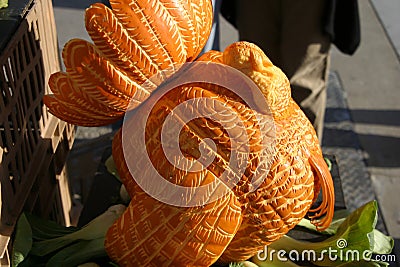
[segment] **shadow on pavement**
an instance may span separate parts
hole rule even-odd
[[[367,149],[370,151],[379,151],[379,153],[370,153],[369,154],[367,150],[368,155],[367,160],[368,166],[375,167],[384,167],[389,168],[400,167],[400,158],[398,154],[400,146],[400,138],[393,137],[387,136],[375,135],[361,134],[357,134],[361,142],[369,144]]]
[[[352,108],[351,113],[353,118],[356,123],[372,124],[381,125],[396,126],[400,126],[400,110],[358,110],[360,109],[353,110]]]
[[[104,4],[109,6],[109,1],[107,0],[54,0],[53,2],[53,6],[56,7],[66,8],[79,9],[84,9],[88,8],[91,4],[96,3],[104,3]]]
[[[400,159],[397,147],[400,147],[400,138],[382,135],[355,133],[353,127],[351,127],[351,122],[362,124],[366,124],[386,126],[400,126],[400,110],[349,110],[345,108],[327,108],[325,116],[325,122],[327,125],[332,124],[337,124],[342,126],[340,127],[330,128],[328,127],[324,129],[324,137],[328,136],[328,141],[323,143],[325,146],[341,148],[351,148],[360,149],[360,143],[368,144],[368,149],[363,148],[368,154],[367,162],[370,167],[385,167],[387,168],[400,167]]]

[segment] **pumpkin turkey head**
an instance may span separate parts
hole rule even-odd
[[[275,66],[258,46],[247,42],[238,42],[227,47],[223,54],[223,60],[225,64],[234,68],[249,76],[259,88],[264,96],[270,110],[276,115],[285,110],[289,105],[291,98],[291,91],[289,81],[284,73],[279,68]]]

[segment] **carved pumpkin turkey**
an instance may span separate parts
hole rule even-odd
[[[332,179],[323,158],[315,132],[311,124],[290,96],[290,85],[285,75],[273,65],[261,50],[253,44],[242,42],[232,44],[223,52],[210,51],[196,60],[222,64],[238,70],[252,81],[260,91],[269,108],[273,124],[272,129],[259,123],[260,112],[255,110],[238,96],[222,86],[198,82],[177,86],[160,98],[156,98],[157,88],[153,93],[140,85],[158,72],[170,68],[180,68],[174,63],[183,63],[195,59],[205,42],[211,25],[211,6],[209,1],[111,1],[113,11],[100,4],[93,5],[86,13],[86,25],[95,45],[79,40],[71,40],[64,49],[63,56],[67,73],[55,73],[49,82],[54,95],[45,97],[45,103],[53,114],[71,123],[86,126],[97,126],[111,123],[123,117],[127,109],[133,109],[130,124],[143,119],[142,114],[149,114],[145,122],[145,146],[147,155],[161,177],[173,184],[189,188],[213,184],[229,166],[232,142],[229,133],[220,122],[199,116],[185,123],[178,134],[180,149],[186,158],[195,161],[201,157],[200,147],[204,139],[211,139],[216,146],[209,149],[215,158],[205,168],[181,170],[163,153],[162,126],[171,113],[180,118],[179,112],[171,112],[185,101],[206,98],[213,100],[205,105],[206,110],[219,114],[235,131],[236,127],[231,118],[236,117],[240,119],[248,142],[248,148],[244,171],[233,186],[229,186],[222,196],[203,204],[188,207],[172,205],[163,202],[145,192],[132,175],[132,162],[145,181],[149,170],[141,168],[140,155],[132,158],[124,143],[124,138],[122,129],[115,135],[113,143],[113,156],[123,182],[132,198],[128,208],[107,232],[105,246],[110,258],[121,266],[208,266],[216,262],[225,263],[248,259],[264,247],[284,235],[311,211],[313,222],[320,230],[329,225],[333,215],[334,197]],[[260,144],[267,138],[261,129],[265,126],[269,135],[273,130],[274,140],[272,150],[260,150]],[[310,210],[321,188],[323,193],[322,202],[318,208]],[[251,190],[251,178],[257,175],[262,178],[255,190]],[[227,114],[219,112],[217,103],[228,107],[233,112]],[[136,147],[134,137],[129,151]],[[193,110],[199,107],[193,103]]]

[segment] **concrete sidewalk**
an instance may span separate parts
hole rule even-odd
[[[399,14],[400,8],[399,4],[396,9],[390,9],[388,5],[383,7],[383,2],[387,4],[392,1],[372,1],[376,4],[379,2],[379,8],[375,9],[370,1],[359,1],[361,14],[362,42],[358,51],[351,57],[340,54],[334,50],[332,54],[332,70],[337,72],[347,95],[348,104],[359,140],[364,151],[367,165],[373,184],[376,195],[379,201],[386,224],[390,234],[395,237],[400,238],[400,194],[400,157],[398,153],[400,146],[400,65],[398,56],[399,52],[395,48],[400,48],[396,43],[400,41],[393,33],[400,32],[400,17],[397,15],[397,24],[393,22],[394,17],[392,16],[391,28],[384,27],[390,24],[381,24],[380,18],[386,18],[389,13]],[[386,35],[390,31],[392,35]]]

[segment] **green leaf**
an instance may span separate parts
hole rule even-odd
[[[106,167],[108,172],[110,173],[120,181],[121,181],[118,171],[112,156],[111,156],[106,160],[105,165]]]
[[[355,241],[364,240],[367,234],[372,232],[375,228],[377,221],[377,201],[372,201],[359,208],[349,215],[343,223],[338,227],[336,235],[340,235],[342,239],[343,237],[349,242],[355,243]]]
[[[332,167],[332,163],[330,159],[326,157],[324,157],[324,159],[328,167],[328,170],[331,171]]]
[[[229,262],[229,267],[243,267],[243,263],[239,262],[231,262],[230,264]]]
[[[56,266],[65,267],[76,266],[92,260],[98,258],[107,256],[104,246],[104,242],[105,238],[100,238],[92,240],[82,240],[78,242],[64,248],[50,258],[46,265],[47,267],[51,267]]]
[[[260,267],[254,263],[250,261],[243,261],[241,262],[233,262],[229,263],[229,267]]]
[[[7,8],[8,6],[8,0],[0,0],[0,8]]]
[[[84,240],[94,240],[100,238],[104,238],[108,230],[111,226],[122,214],[126,208],[123,204],[118,204],[109,207],[105,212],[95,218],[87,224],[81,228],[73,232],[54,238],[39,241],[34,243],[31,252],[31,254],[38,256],[44,256],[54,252],[63,248],[77,241]]]
[[[291,261],[285,257],[282,257],[286,260],[283,260],[281,256],[278,256],[277,253],[266,254],[266,250],[264,252],[260,254],[260,253],[257,254],[250,260],[260,267],[302,267]]]
[[[355,261],[342,264],[337,267],[385,267],[389,266],[389,263],[384,262],[380,262],[370,261],[360,260],[362,261]]]
[[[389,236],[387,236],[375,229],[374,228],[372,235],[370,236],[372,240],[371,251],[376,254],[390,254],[393,249],[394,245],[394,239]]]
[[[260,267],[254,263],[250,261],[244,261],[239,263],[243,264],[242,265],[242,267]]]
[[[317,233],[329,235],[334,235],[337,231],[338,227],[343,223],[346,218],[350,214],[348,210],[342,209],[344,210],[341,210],[335,211],[334,216],[330,225],[328,228],[321,232],[316,229],[315,225],[313,225],[309,219],[303,218],[297,226],[303,227],[309,230],[313,231]]]
[[[59,224],[55,222],[50,220],[46,220],[34,215],[30,214],[25,214],[28,221],[31,227],[32,231],[33,239],[36,240],[45,240],[55,238],[74,232],[80,228],[74,227],[66,227]]]
[[[357,209],[344,220],[337,229],[336,234],[321,242],[311,242],[299,241],[289,237],[285,236],[271,244],[269,247],[276,250],[295,251],[301,253],[306,250],[315,252],[318,260],[311,261],[316,265],[321,266],[336,266],[352,260],[356,257],[362,258],[365,257],[372,257],[372,251],[390,253],[393,247],[393,240],[389,237],[383,235],[374,230],[377,220],[377,204],[375,200]],[[327,252],[329,250],[336,250],[335,255],[336,259],[334,262]]]
[[[12,266],[14,267],[19,265],[26,257],[30,251],[31,250],[33,241],[32,236],[32,230],[30,225],[25,215],[26,214],[22,214],[19,219],[16,226],[16,230],[13,248],[12,257]]]

